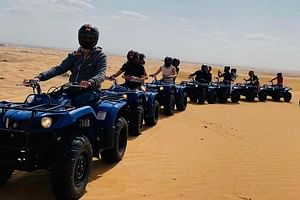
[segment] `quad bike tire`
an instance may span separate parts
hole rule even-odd
[[[198,91],[198,96],[197,103],[200,104],[204,104],[206,100],[206,93],[207,93],[205,88],[203,88]]]
[[[59,155],[55,164],[54,169],[52,173],[52,188],[54,193],[58,199],[78,199],[84,194],[85,190],[88,180],[90,172],[92,161],[92,147],[87,137],[80,135],[82,136],[77,136],[73,139],[69,141],[64,144],[64,150]]]
[[[183,95],[182,99],[183,98],[181,103],[176,103],[176,107],[178,111],[184,111],[186,109],[187,105],[187,93],[185,92],[184,91]]]
[[[238,103],[240,100],[240,93],[237,91],[233,91],[231,94],[231,102],[234,103]]]
[[[164,108],[164,114],[168,116],[172,115],[174,114],[175,106],[176,102],[175,104],[175,96],[172,94],[171,94],[168,99],[165,103]]]
[[[144,114],[144,110],[142,106],[140,105],[139,107],[133,108],[132,113],[130,116],[129,125],[129,134],[132,136],[136,136],[140,135],[142,130],[143,124]]]
[[[217,95],[216,91],[212,91],[214,92],[210,92],[208,95],[208,99],[207,100],[208,104],[215,104],[217,99]]]
[[[157,124],[159,116],[159,108],[160,110],[159,102],[156,100],[155,100],[153,105],[152,107],[152,111],[153,115],[147,118],[145,118],[145,124],[149,126],[153,126]]]
[[[292,98],[292,94],[289,92],[285,92],[287,93],[284,93],[283,97],[285,102],[290,102]]]
[[[119,117],[115,125],[115,130],[114,147],[110,149],[102,151],[101,153],[101,157],[105,162],[114,163],[119,161],[122,160],[126,150],[128,135],[128,126],[126,121],[123,117]]]
[[[223,104],[227,103],[228,98],[226,92],[222,92],[224,93],[220,93],[218,96],[219,103]]]
[[[256,96],[256,92],[255,91],[252,91],[248,92],[246,96],[246,100],[249,102],[253,102],[254,101]]]
[[[264,92],[259,92],[258,94],[258,98],[260,102],[265,102],[267,99],[267,94]]]
[[[13,170],[9,167],[2,164],[0,164],[0,186],[5,186],[8,181],[12,175],[12,174],[14,170]]]

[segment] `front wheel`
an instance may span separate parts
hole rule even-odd
[[[216,103],[217,95],[216,91],[213,91],[208,94],[208,99],[207,100],[208,104],[215,104]]]
[[[254,101],[256,96],[256,92],[254,91],[249,91],[246,96],[246,100],[249,102],[253,102]]]
[[[75,137],[72,141],[66,142],[64,150],[60,154],[54,167],[52,174],[52,186],[54,194],[60,199],[77,199],[81,197],[84,193],[88,180],[90,172],[92,161],[92,148],[88,139],[84,135]]]
[[[11,169],[11,168],[4,165],[0,164],[0,186],[5,186],[8,181],[12,175],[12,174],[14,170]]]
[[[121,160],[122,160],[126,150],[128,135],[128,128],[126,120],[122,117],[120,117],[117,121],[115,126],[115,130],[114,147],[112,148],[101,152],[101,157],[104,161],[109,162],[117,162]]]

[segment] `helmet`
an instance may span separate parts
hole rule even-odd
[[[128,50],[127,56],[127,60],[130,62],[137,62],[139,58],[139,53],[135,51],[131,50],[129,52]]]
[[[282,73],[280,72],[281,73],[277,73],[277,77],[282,77]]]
[[[85,49],[91,49],[96,46],[96,45],[98,41],[99,36],[99,32],[97,28],[89,24],[85,24],[79,29],[78,34],[78,38],[80,46]]]
[[[237,71],[237,69],[236,68],[232,68],[231,71],[231,73],[236,73]]]
[[[172,63],[173,66],[178,67],[180,64],[180,60],[176,58],[173,58]]]
[[[169,67],[170,66],[172,65],[172,58],[170,57],[165,57],[164,62],[165,66]]]
[[[224,68],[224,72],[228,72],[230,70],[230,66],[225,66]]]
[[[252,70],[248,72],[249,77],[250,76],[254,75],[254,70],[253,72]]]
[[[202,64],[201,69],[201,70],[206,71],[208,71],[208,67],[207,64]]]
[[[138,59],[140,64],[144,65],[145,63],[145,57],[146,57],[143,53],[139,53],[139,57],[138,55],[139,58]]]

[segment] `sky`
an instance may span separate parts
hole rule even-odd
[[[163,0],[49,0],[0,0],[0,42],[5,42],[71,49],[78,49],[77,33],[81,25],[88,23],[95,25],[100,31],[100,38],[98,45],[102,47],[106,53],[111,54],[126,55],[127,51],[132,49],[145,53],[148,58],[163,58],[167,56],[177,57],[185,61],[243,66],[248,67],[282,70],[300,70],[300,0]]]

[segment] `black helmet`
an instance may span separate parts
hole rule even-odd
[[[208,71],[208,67],[207,64],[202,64],[201,69],[201,70],[206,71]]]
[[[170,57],[165,57],[164,62],[165,66],[168,67],[172,65],[172,58]]]
[[[231,71],[231,73],[236,73],[237,71],[237,69],[236,68],[232,68]]]
[[[143,53],[139,53],[139,57],[138,55],[139,58],[138,59],[140,64],[144,65],[145,63],[145,57],[146,57]]]
[[[282,73],[280,72],[281,73],[277,73],[277,77],[282,77]]]
[[[135,51],[131,50],[129,52],[128,50],[127,56],[127,60],[130,62],[138,62],[139,58],[139,53]]]
[[[180,60],[176,58],[173,58],[172,63],[173,66],[178,67],[180,64]]]
[[[250,70],[248,73],[249,77],[250,76],[254,75],[254,71]]]
[[[80,46],[85,49],[91,49],[96,46],[96,45],[98,41],[99,36],[99,32],[97,28],[89,24],[85,24],[79,29],[78,34],[78,38]]]
[[[230,66],[225,66],[224,68],[224,72],[228,72],[230,70]]]

